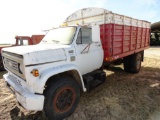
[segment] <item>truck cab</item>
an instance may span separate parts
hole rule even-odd
[[[45,102],[45,90],[49,89],[50,84],[56,84],[57,79],[66,78],[68,82],[64,84],[70,84],[70,82],[76,86],[78,86],[75,89],[79,88],[76,96],[73,88],[63,88],[75,97],[76,100],[78,96],[79,98],[80,90],[85,91],[87,90],[84,84],[83,75],[84,75],[98,69],[102,66],[103,60],[103,51],[99,35],[99,26],[95,26],[91,27],[85,26],[69,26],[57,28],[50,30],[42,40],[39,44],[30,46],[20,46],[9,48],[3,48],[2,53],[4,66],[8,73],[4,75],[4,80],[6,81],[6,85],[15,93],[18,101],[25,109],[30,110],[42,110],[44,106]],[[58,111],[61,112],[64,110],[70,108],[65,108],[61,110],[59,107],[55,106]],[[48,108],[45,109],[48,111]]]

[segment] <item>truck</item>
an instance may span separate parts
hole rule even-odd
[[[102,8],[85,8],[77,11],[68,16],[62,25],[59,27],[49,30],[45,36],[39,44],[30,46],[21,46],[9,48],[4,48],[2,51],[2,55],[4,66],[8,73],[3,75],[3,78],[7,86],[15,95],[18,102],[21,106],[27,110],[44,111],[48,119],[55,120],[63,119],[71,115],[76,108],[79,102],[81,92],[86,92],[105,82],[106,78],[106,73],[104,72],[105,66],[115,63],[115,64],[119,64],[123,63],[125,71],[129,73],[138,73],[141,67],[141,63],[144,59],[144,50],[149,47],[150,39],[150,22],[136,19],[109,11]]]
[[[15,40],[16,40],[14,45],[10,45],[0,46],[0,51],[1,51],[2,48],[11,47],[15,46],[28,45],[32,45],[37,44],[43,39],[44,35],[32,35],[31,37],[29,36],[15,36]],[[2,59],[1,52],[0,53],[0,71],[3,71],[4,69],[3,63]]]

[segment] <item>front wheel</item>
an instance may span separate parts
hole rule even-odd
[[[44,111],[49,120],[60,120],[65,118],[69,116],[73,113],[79,102],[80,96],[80,89],[78,83],[71,78],[69,77],[62,77],[64,78],[55,79],[57,80],[53,81],[53,84],[49,85],[46,89],[44,93],[45,97],[44,107]]]

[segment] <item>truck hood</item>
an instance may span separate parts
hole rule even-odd
[[[10,48],[6,48],[2,49],[4,51],[16,54],[21,55],[23,56],[23,60],[25,65],[30,65],[41,64],[45,63],[54,62],[63,61],[67,59],[67,57],[65,53],[65,48],[69,48],[71,46],[67,45],[59,45],[55,44],[57,45],[49,44],[38,44],[38,45],[22,46],[14,47]]]

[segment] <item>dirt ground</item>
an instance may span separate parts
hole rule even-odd
[[[145,58],[140,73],[136,74],[129,74],[124,72],[122,66],[111,67],[106,71],[107,79],[105,83],[91,91],[82,94],[79,105],[75,111],[70,117],[66,118],[66,120],[160,120],[160,47],[151,47],[145,51]],[[2,78],[2,74],[6,72],[0,72],[0,120],[30,120],[46,120],[46,117],[40,112],[26,111],[17,107],[15,99],[13,95],[9,93],[8,89],[5,88]]]

